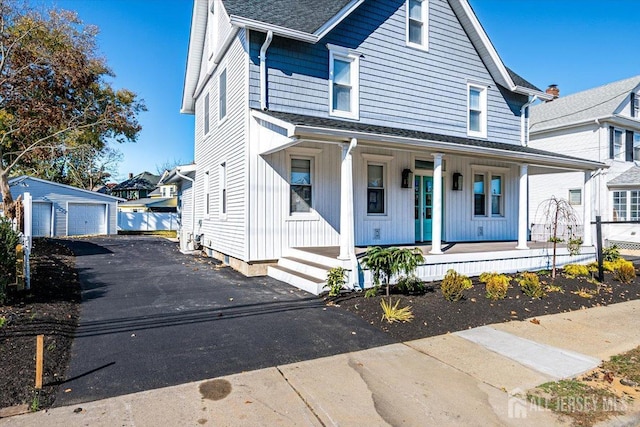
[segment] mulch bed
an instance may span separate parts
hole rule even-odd
[[[490,324],[516,320],[522,320],[539,316],[607,305],[631,300],[640,299],[640,277],[636,276],[635,280],[630,284],[623,284],[615,280],[612,273],[605,272],[604,284],[597,295],[587,298],[571,293],[581,289],[594,290],[599,287],[585,278],[570,279],[559,273],[552,283],[550,275],[541,275],[540,280],[563,288],[563,292],[548,292],[545,297],[538,299],[528,297],[522,293],[517,283],[513,279],[506,298],[502,300],[493,301],[485,297],[485,285],[473,278],[473,288],[464,292],[465,298],[456,302],[450,302],[443,297],[439,287],[439,282],[429,283],[429,291],[420,295],[403,295],[392,292],[391,298],[394,304],[400,298],[399,307],[410,306],[415,317],[411,322],[401,323],[389,323],[382,319],[381,300],[385,298],[383,288],[379,296],[364,298],[364,292],[353,293],[334,298],[327,298],[328,302],[359,316],[369,323],[401,341],[406,341],[444,334]],[[636,260],[635,265],[637,273],[640,265]]]
[[[78,320],[80,297],[80,288],[73,255],[69,249],[54,240],[44,239],[37,239],[33,247],[31,291],[11,295],[8,305],[0,306],[0,318],[6,319],[0,331],[0,409],[22,404],[27,404],[32,410],[47,408],[53,404],[57,391],[65,377],[74,333]],[[35,391],[35,368],[36,336],[40,334],[44,335],[44,356],[43,389]]]

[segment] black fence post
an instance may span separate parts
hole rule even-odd
[[[599,282],[604,282],[603,256],[602,227],[601,216],[596,216],[596,233],[597,247],[598,269],[598,278]]]

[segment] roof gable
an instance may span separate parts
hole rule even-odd
[[[631,78],[611,83],[598,87],[556,99],[552,101],[534,106],[531,110],[531,132],[539,132],[569,125],[613,116],[632,91],[636,90],[640,85],[640,75]]]
[[[22,175],[9,180],[10,187],[17,185],[30,180],[53,186],[69,189],[80,192],[116,201],[122,201],[126,199],[124,199],[106,194],[95,191],[91,191],[73,186],[59,183],[25,175]]]
[[[111,189],[112,192],[116,191],[131,190],[151,190],[155,189],[160,179],[160,176],[152,174],[148,172],[144,172],[120,183]]]

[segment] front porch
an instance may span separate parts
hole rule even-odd
[[[401,247],[418,247],[424,255],[425,262],[416,269],[416,275],[425,281],[441,280],[449,269],[453,269],[462,274],[470,276],[477,276],[484,272],[512,273],[550,269],[552,264],[552,244],[547,242],[528,242],[528,249],[516,249],[517,241],[494,242],[442,243],[442,254],[431,254],[432,245],[397,245]],[[366,251],[367,247],[356,247],[358,277],[353,276],[356,265],[338,259],[341,247],[335,246],[324,247],[312,247],[292,248],[279,261],[277,266],[269,267],[269,276],[286,282],[317,295],[323,291],[327,272],[330,268],[340,266],[348,270],[349,278],[348,283],[358,283],[365,289],[373,286],[370,272],[361,265],[361,259]],[[571,256],[565,245],[558,245],[556,266],[575,263],[585,264],[596,260],[595,247],[585,246],[581,248],[580,254]]]

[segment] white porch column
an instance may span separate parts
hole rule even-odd
[[[584,175],[583,198],[583,225],[584,229],[583,234],[583,246],[593,246],[592,235],[592,228],[591,224],[592,218],[592,171],[586,171]]]
[[[527,215],[528,215],[527,209],[528,193],[528,164],[520,164],[519,194],[518,221],[518,243],[515,249],[528,249],[527,243],[528,231]]]
[[[443,154],[437,153],[433,155],[434,159],[433,180],[433,190],[432,213],[432,248],[430,252],[432,254],[442,254],[441,246],[442,234],[442,200],[443,196],[442,179],[442,160]]]
[[[340,244],[340,253],[337,259],[344,260],[349,260],[353,258],[355,253],[354,247],[355,243],[353,195],[353,170],[352,151],[357,145],[357,139],[353,138],[349,144],[346,143],[342,145],[342,151],[340,199],[340,234],[339,238]]]

